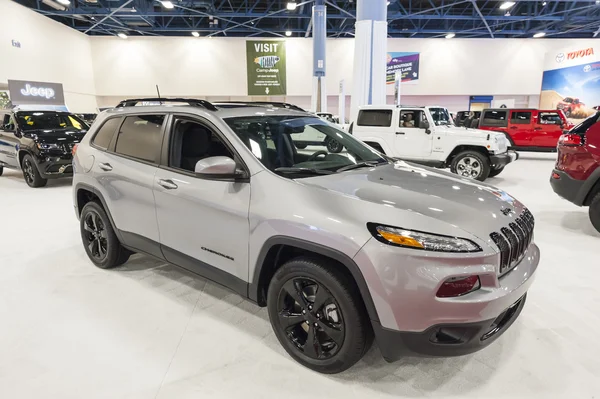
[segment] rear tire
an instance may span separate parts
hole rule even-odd
[[[3,172],[3,168],[4,170],[3,166],[0,166],[0,176],[2,176]]]
[[[496,169],[492,169],[490,172],[488,177],[494,177],[498,175],[504,170],[504,166]]]
[[[24,156],[22,163],[22,167],[24,178],[26,182],[30,187],[35,188],[44,187],[47,183],[47,179],[43,178],[40,173],[31,155],[28,154]]]
[[[451,164],[451,171],[456,174],[462,177],[471,178],[479,181],[483,181],[489,177],[491,167],[489,159],[478,151],[468,150],[462,152],[455,156]]]
[[[121,265],[127,261],[132,253],[121,245],[112,227],[110,220],[102,206],[98,203],[93,201],[87,203],[82,210],[80,218],[80,231],[85,251],[92,262],[98,267],[104,269],[110,269]]]
[[[589,207],[589,217],[592,224],[597,231],[600,232],[600,192],[598,192],[592,200]]]
[[[280,343],[292,358],[304,366],[316,371],[327,374],[339,373],[349,368],[362,358],[372,343],[369,319],[354,281],[325,260],[304,258],[300,257],[289,261],[278,269],[270,282],[267,299],[267,304],[271,325]]]

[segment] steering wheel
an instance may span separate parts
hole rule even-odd
[[[319,150],[311,155],[306,161],[307,162],[316,160],[316,159],[318,156],[323,155],[327,156],[328,154],[328,152],[324,150]]]

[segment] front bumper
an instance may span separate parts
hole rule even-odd
[[[576,180],[563,171],[554,168],[550,178],[550,183],[555,193],[561,197],[579,206],[582,206],[585,199],[585,195],[582,195],[582,189],[585,182],[584,180]]]
[[[396,331],[384,328],[378,323],[373,323],[375,335],[381,352],[385,360],[391,362],[397,360],[406,355],[442,356],[447,357],[464,355],[478,351],[488,346],[504,333],[518,317],[524,307],[526,294],[495,318],[483,321],[471,323],[449,324],[436,325],[420,333]]]
[[[70,155],[63,155],[59,156],[55,155],[44,155],[36,157],[36,164],[42,177],[48,179],[64,177],[69,177],[73,175],[72,156]]]
[[[506,153],[494,155],[490,155],[490,162],[492,167],[496,169],[503,167],[510,163],[515,161],[519,158],[519,154],[517,152],[509,150]]]

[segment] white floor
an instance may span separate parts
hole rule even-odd
[[[0,398],[78,398],[177,398],[307,398],[451,397],[470,398],[600,398],[600,269],[600,237],[588,220],[587,211],[556,197],[548,182],[555,155],[529,155],[507,167],[504,173],[490,181],[521,199],[536,215],[536,239],[542,251],[542,262],[523,313],[511,329],[489,348],[467,357],[444,359],[407,358],[390,365],[382,360],[376,346],[353,368],[341,375],[323,376],[299,366],[286,355],[272,333],[266,311],[213,284],[167,265],[139,255],[118,270],[104,271],[91,266],[83,250],[72,205],[70,181],[51,182],[46,188],[34,190],[27,187],[19,174],[7,170],[0,180]]]

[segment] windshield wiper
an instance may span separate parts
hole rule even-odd
[[[327,175],[335,173],[333,172],[328,170],[312,168],[294,167],[279,167],[273,170],[276,172],[287,173],[296,173],[300,174],[305,173],[309,173],[321,175]]]
[[[383,163],[387,163],[388,162],[384,160],[383,162],[379,162],[367,161],[349,165],[342,167],[336,170],[336,172],[341,172],[355,169],[363,167],[375,167]]]

